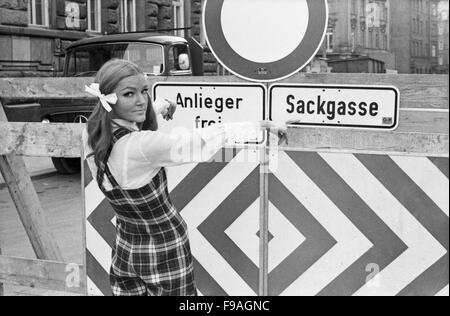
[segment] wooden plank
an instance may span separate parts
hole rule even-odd
[[[268,237],[269,231],[268,227],[269,215],[269,190],[268,186],[269,168],[269,151],[267,146],[260,149],[260,196],[259,229],[260,236],[259,237],[259,296],[268,296],[268,244],[269,242]]]
[[[449,79],[448,75],[420,75],[402,74],[398,75],[384,74],[338,73],[340,74],[300,74],[276,83],[292,83],[315,84],[333,84],[340,85],[344,84],[351,85],[391,85],[397,87],[400,92],[400,108],[426,108],[449,109]]]
[[[402,108],[430,108],[449,109],[449,80],[447,75],[401,75],[379,74],[351,74],[343,73],[341,74],[298,74],[277,83],[329,84],[381,85],[393,85],[400,90]],[[69,98],[92,97],[84,91],[84,86],[93,82],[93,78],[0,78],[0,98]],[[234,76],[206,76],[202,77],[158,77],[149,79],[150,84],[166,81],[183,82],[191,82],[243,83],[247,82]]]
[[[330,128],[326,129],[318,129],[295,126],[288,129],[288,136],[289,144],[280,146],[278,150],[294,150],[305,151],[354,153],[371,154],[391,154],[425,156],[448,157],[449,153],[449,134],[443,134],[406,132],[379,132],[360,130],[346,130]]]
[[[23,225],[32,245],[34,251],[38,259],[45,259],[49,260],[62,261],[62,256],[48,225],[38,197],[26,168],[23,158],[19,157],[14,154],[0,155],[0,170],[4,179]],[[0,122],[6,120],[6,117],[0,102]]]
[[[0,139],[0,155],[4,155],[12,153],[19,155],[30,156],[53,157],[80,157],[81,135],[84,125],[73,123],[69,124],[53,123],[49,124],[37,123],[0,123],[0,135],[3,135]]]
[[[449,114],[448,110],[443,110],[425,111],[425,109],[412,109],[408,110],[403,108],[400,112],[400,116],[399,120],[400,122],[399,126],[396,130],[396,132],[412,132],[445,134],[449,134]]]
[[[447,156],[449,151],[449,143],[448,130],[444,133],[402,132],[394,131],[390,132],[341,129],[300,127],[289,127],[289,145],[287,149],[311,150],[352,151],[356,153],[391,153]],[[49,157],[55,156],[62,157],[80,157],[81,133],[84,126],[80,124],[53,124],[31,123],[0,123],[0,156],[14,153],[18,155]],[[409,121],[409,127],[404,128],[412,131],[415,123]],[[440,126],[444,126],[445,122],[442,122]]]
[[[86,286],[85,282],[84,267],[78,264],[28,259],[0,256],[0,281],[6,284],[12,284],[18,286],[22,286],[34,288],[39,288],[56,291],[84,294]]]
[[[0,78],[0,98],[11,98],[16,99],[63,98],[92,98],[92,96],[86,92],[84,86],[88,85],[94,81],[93,77],[65,78],[25,78]],[[200,82],[247,83],[249,82],[232,76],[222,77],[213,76],[195,77],[191,77],[183,76],[182,78],[178,77],[159,77],[151,78],[147,81],[152,85],[158,82],[174,81],[175,82]]]
[[[4,296],[4,288],[3,283],[0,282],[0,297],[3,296]],[[2,254],[1,248],[0,247],[0,257]]]

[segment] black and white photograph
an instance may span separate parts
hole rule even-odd
[[[244,312],[275,313],[286,307],[283,297],[340,296],[449,296],[449,0],[0,0],[0,296],[175,296],[173,303],[163,302],[171,312],[209,314]]]

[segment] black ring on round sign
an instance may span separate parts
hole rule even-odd
[[[306,0],[309,12],[309,21],[305,35],[301,42],[293,52],[284,58],[280,60],[268,63],[257,63],[244,58],[235,52],[231,47],[227,41],[222,28],[221,14],[223,6],[225,0],[206,0],[204,11],[204,19],[205,33],[210,48],[214,55],[225,68],[239,76],[252,81],[273,81],[285,78],[295,73],[305,66],[314,56],[319,49],[325,35],[328,19],[327,15],[328,11],[326,0]],[[267,39],[268,43],[271,39]]]

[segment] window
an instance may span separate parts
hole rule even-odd
[[[357,14],[357,0],[352,0],[352,5],[351,9],[353,14]]]
[[[87,10],[88,16],[87,14],[88,31],[97,32],[101,32],[100,26],[101,24],[101,12],[100,1],[98,0],[87,0]]]
[[[173,7],[174,27],[176,29],[181,29],[185,27],[184,14],[184,1],[182,0],[176,0],[178,1],[173,1]],[[178,36],[184,37],[185,35],[185,30],[175,30],[174,34]]]
[[[116,58],[129,60],[135,63],[146,73],[154,75],[160,75],[164,70],[164,54],[163,47],[159,45],[147,43],[108,43],[102,44],[89,45],[78,47],[67,53],[67,76],[91,76],[97,72],[101,67],[105,63],[112,58]]]
[[[436,57],[437,56],[436,53],[436,45],[432,45],[431,51],[431,55],[432,57]]]
[[[136,31],[136,4],[135,0],[121,0],[120,5],[120,12],[121,32],[131,32]]]
[[[432,10],[432,15],[435,16],[437,16],[437,5],[433,3],[432,5],[432,9],[431,12]]]
[[[49,11],[48,0],[29,0],[28,3],[28,7],[29,25],[49,27]]]
[[[326,32],[326,52],[328,53],[333,52],[333,34],[332,32],[328,32],[327,34]]]

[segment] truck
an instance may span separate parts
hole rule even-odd
[[[135,63],[149,76],[203,76],[203,47],[193,38],[186,38],[164,34],[165,33],[133,32],[90,37],[77,41],[66,47],[63,77],[93,77],[105,62],[114,58],[126,59]],[[31,99],[5,98],[1,99],[8,120],[12,122],[72,123],[86,123],[98,100],[90,98],[66,98],[62,99],[40,98]],[[52,161],[57,171],[63,174],[72,174],[80,172],[82,160],[75,158],[52,157]]]

